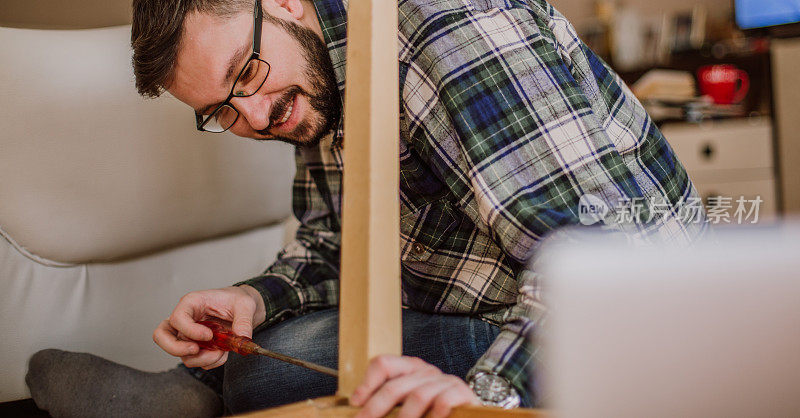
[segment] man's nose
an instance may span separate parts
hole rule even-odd
[[[269,127],[269,116],[271,109],[272,103],[268,96],[256,93],[255,95],[247,97],[238,97],[231,99],[231,103],[239,112],[241,117],[243,117],[253,130],[262,130]]]

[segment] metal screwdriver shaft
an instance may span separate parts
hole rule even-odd
[[[258,347],[255,351],[256,354],[262,355],[292,364],[322,373],[335,377],[338,377],[338,372],[337,370],[302,360]]]
[[[332,376],[338,378],[338,371],[334,369],[296,358],[264,349],[247,337],[235,335],[227,326],[220,322],[212,320],[205,320],[197,322],[211,329],[213,334],[212,340],[208,341],[196,341],[200,347],[213,350],[232,351],[242,355],[256,354],[265,356]]]

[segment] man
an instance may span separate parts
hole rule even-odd
[[[697,192],[658,129],[619,78],[579,40],[570,24],[544,0],[400,0],[399,49],[401,115],[400,176],[404,357],[384,356],[374,360],[350,402],[364,407],[361,416],[380,416],[402,403],[401,416],[445,415],[456,405],[484,402],[508,406],[537,404],[539,394],[530,377],[539,360],[531,337],[543,318],[538,275],[525,266],[546,233],[585,221],[580,209],[587,202],[610,206],[633,202],[639,209],[634,218],[614,221],[610,211],[599,212],[605,227],[638,238],[690,243],[704,232],[704,224],[684,215],[687,208],[702,219],[702,208],[691,208]],[[197,322],[209,316],[231,321],[235,333],[252,337],[264,347],[335,368],[341,203],[342,148],[348,145],[342,133],[341,102],[347,82],[345,71],[346,7],[338,0],[260,0],[220,0],[134,0],[132,40],[137,89],[145,96],[158,96],[164,89],[195,110],[198,129],[213,132],[227,131],[256,140],[281,140],[297,145],[297,173],[294,185],[294,211],[301,224],[294,242],[287,245],[262,275],[228,288],[194,292],[183,297],[154,333],[154,339],[165,351],[180,358],[188,369],[143,376],[96,358],[84,357],[81,371],[70,369],[64,353],[36,355],[28,379],[35,399],[67,413],[76,409],[60,401],[38,376],[92,373],[128,381],[125,394],[149,401],[136,414],[176,404],[182,396],[194,400],[181,405],[184,414],[219,414],[214,392],[198,385],[191,375],[220,392],[229,412],[241,412],[334,393],[334,379],[281,363],[202,349],[191,340],[209,340],[211,331]],[[145,391],[157,379],[172,397]]]

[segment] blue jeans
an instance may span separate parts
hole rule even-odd
[[[336,378],[261,356],[243,356],[231,353],[224,367],[207,372],[196,369],[189,369],[199,378],[212,387],[221,382],[222,395],[226,408],[232,413],[241,413],[323,396],[333,395],[337,387]],[[465,378],[467,373],[498,335],[500,328],[470,316],[431,314],[408,310],[402,311],[403,338],[403,355],[419,357],[441,369],[445,373]],[[338,311],[333,309],[315,312],[292,318],[256,333],[254,340],[264,348],[333,368],[338,368]]]

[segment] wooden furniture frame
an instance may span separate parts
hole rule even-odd
[[[339,369],[338,391],[336,396],[316,399],[250,414],[249,417],[352,417],[360,410],[347,404],[347,400],[363,377],[370,359],[380,354],[401,355],[401,316],[399,226],[399,199],[397,187],[386,187],[399,184],[399,97],[397,91],[399,80],[397,54],[398,11],[396,2],[381,0],[350,0],[348,11],[347,79],[359,81],[347,84],[345,106],[344,181],[341,274],[340,282]],[[524,409],[510,410],[470,406],[455,408],[450,417],[527,417],[542,416],[539,412]],[[395,408],[388,416],[396,416],[399,408]]]
[[[800,76],[797,69],[800,64],[800,38],[773,40],[771,49],[774,101],[774,109],[773,113],[776,133],[776,147],[775,154],[779,171],[779,190],[782,214],[788,218],[800,218],[800,150],[800,120],[797,116],[800,111],[800,106],[797,101],[800,94]]]
[[[239,416],[243,418],[287,418],[291,417],[314,418],[349,418],[354,416],[359,412],[360,408],[348,406],[347,399],[337,396],[331,396],[306,401]],[[495,408],[476,406],[462,406],[454,409],[448,418],[540,418],[547,417],[541,411],[528,409],[517,409],[507,410]],[[394,408],[386,417],[397,417],[400,408]]]

